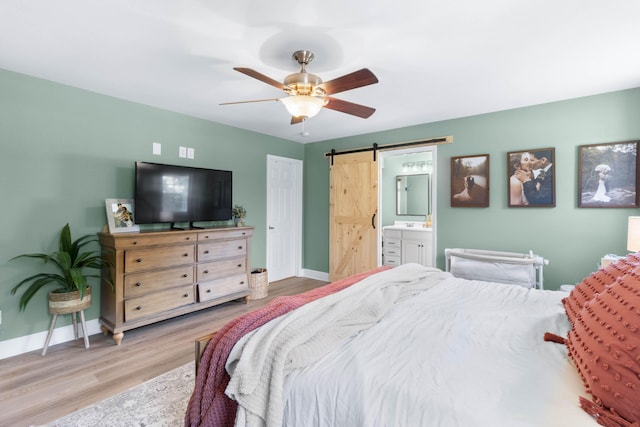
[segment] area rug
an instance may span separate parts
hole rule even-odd
[[[75,412],[46,425],[46,427],[92,427],[96,426],[107,427],[150,427],[179,426],[184,425],[184,417],[188,401],[193,390],[195,378],[194,361],[186,365],[182,366],[88,407]]]

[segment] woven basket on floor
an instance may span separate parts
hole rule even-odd
[[[260,299],[266,297],[268,294],[268,281],[267,270],[263,268],[259,268],[251,271],[249,282],[249,288],[250,292],[249,297],[250,300]]]

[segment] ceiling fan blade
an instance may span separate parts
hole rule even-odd
[[[243,101],[229,102],[221,103],[218,105],[228,105],[237,104],[252,103],[270,101],[279,101],[279,98],[272,98],[268,99],[254,100]]]
[[[252,69],[248,68],[238,67],[234,67],[234,70],[238,71],[244,74],[254,78],[282,90],[286,90],[286,86],[282,83],[275,80],[267,76]]]
[[[365,68],[320,84],[319,87],[324,89],[327,95],[330,95],[357,88],[377,83],[378,82],[377,78],[369,69]]]
[[[327,97],[328,103],[323,107],[344,113],[349,114],[363,118],[367,118],[371,116],[377,109],[362,105],[338,99],[331,97]]]

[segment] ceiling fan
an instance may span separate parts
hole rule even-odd
[[[292,57],[300,64],[301,68],[300,72],[291,74],[285,77],[283,84],[250,68],[234,67],[235,70],[282,90],[288,95],[284,97],[249,101],[230,102],[219,104],[224,105],[270,101],[281,101],[292,116],[291,124],[296,124],[316,115],[323,107],[362,118],[368,118],[375,112],[374,108],[338,99],[330,96],[345,91],[377,83],[379,79],[368,69],[364,68],[329,81],[324,83],[321,78],[316,75],[306,71],[306,66],[313,60],[314,55],[311,51],[300,50],[293,53]]]

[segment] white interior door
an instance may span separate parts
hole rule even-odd
[[[294,276],[298,276],[301,267],[302,235],[302,161],[294,159],[268,155],[267,160],[267,266],[269,282]]]

